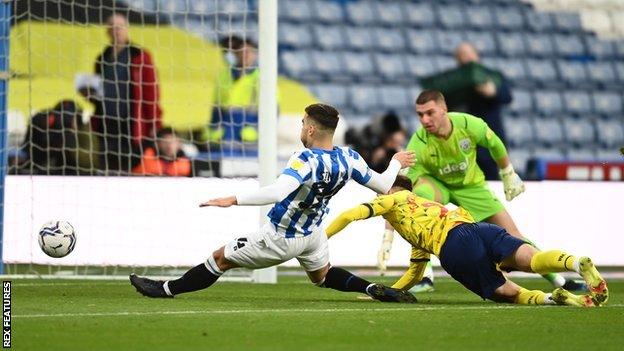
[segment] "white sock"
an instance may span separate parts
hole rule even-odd
[[[575,258],[574,262],[573,263],[573,267],[574,271],[578,273],[579,275],[580,273],[580,263],[578,258]]]
[[[366,287],[366,291],[367,295],[371,296],[372,298],[372,296],[369,292],[369,288],[370,288],[376,284],[372,283],[370,284]]]
[[[434,277],[433,272],[431,261],[429,261],[426,266],[423,275],[423,277],[429,278],[431,281],[432,282],[434,281]]]
[[[163,285],[163,288],[167,295],[172,296],[173,296],[173,295],[170,290],[168,285],[169,281],[165,281]]]
[[[552,282],[555,287],[563,287],[566,281],[564,277],[563,276],[559,274],[555,274],[555,278],[553,282]]]
[[[552,298],[552,293],[547,293],[545,294],[544,303],[546,305],[554,305],[556,304],[554,300]]]

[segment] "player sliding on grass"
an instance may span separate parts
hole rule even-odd
[[[274,183],[254,192],[210,200],[199,206],[228,207],[234,205],[260,205],[275,204],[268,215],[270,222],[254,234],[236,239],[215,251],[205,262],[191,269],[178,279],[167,281],[156,281],[130,274],[130,282],[141,294],[151,297],[172,297],[178,294],[200,290],[209,287],[227,270],[238,267],[255,269],[274,266],[296,257],[314,285],[342,291],[365,293],[378,300],[392,302],[417,302],[411,293],[371,283],[340,268],[330,266],[327,239],[321,227],[322,220],[329,210],[327,206],[330,199],[351,179],[379,193],[387,193],[400,169],[413,165],[414,158],[411,152],[400,152],[395,154],[386,171],[381,174],[372,171],[358,154],[349,148],[333,146],[333,135],[339,118],[337,110],[329,105],[315,104],[306,108],[301,133],[301,140],[305,148],[291,157],[287,167]]]
[[[607,285],[588,257],[576,257],[557,250],[539,252],[532,246],[519,239],[508,234],[505,229],[493,224],[485,223],[476,223],[470,214],[462,207],[450,212],[442,204],[417,196],[411,192],[412,182],[406,177],[398,176],[388,195],[379,196],[374,201],[360,205],[342,213],[327,229],[327,236],[331,237],[351,222],[376,216],[382,215],[412,247],[409,270],[391,287],[404,290],[409,289],[421,279],[431,254],[436,255],[440,260],[442,267],[456,280],[470,290],[484,299],[528,305],[543,305],[554,304],[592,307],[604,304],[608,301]],[[497,265],[503,270],[517,270],[542,274],[548,272],[574,271],[580,274],[590,288],[589,295],[575,295],[560,287],[550,293],[522,288],[504,277]]]
[[[486,147],[499,167],[507,202],[525,191],[523,182],[515,172],[507,154],[504,144],[482,119],[464,113],[448,112],[444,97],[439,91],[424,91],[416,98],[416,109],[422,125],[413,135],[406,149],[415,152],[417,161],[415,166],[411,167],[407,175],[413,183],[413,192],[417,195],[444,204],[451,202],[466,209],[477,222],[484,221],[503,227],[510,234],[527,242],[502,204],[488,187],[483,173],[476,162],[476,145]],[[567,281],[560,275],[547,272],[540,272],[556,287],[563,287],[568,290],[586,290],[585,286],[571,280]],[[385,262],[389,257],[394,231],[387,224],[378,258],[381,268],[385,267]],[[413,292],[433,291],[433,273],[429,262],[423,281],[410,290]]]

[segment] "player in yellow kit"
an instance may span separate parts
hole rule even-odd
[[[558,250],[542,251],[509,234],[501,227],[488,223],[476,223],[471,215],[462,208],[450,211],[439,203],[417,196],[411,192],[412,182],[406,177],[398,176],[388,195],[379,196],[374,201],[357,206],[341,214],[327,229],[327,236],[331,237],[353,221],[382,215],[402,237],[412,245],[409,269],[392,287],[403,290],[409,289],[421,279],[426,265],[432,253],[438,257],[443,268],[456,280],[483,299],[529,305],[541,305],[554,304],[592,307],[604,304],[609,300],[607,286],[589,257],[576,257]],[[580,274],[590,289],[589,295],[575,295],[562,288],[557,288],[551,293],[523,288],[504,277],[497,266],[506,271],[517,270],[533,273],[575,271]]]

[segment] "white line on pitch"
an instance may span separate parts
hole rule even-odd
[[[113,312],[91,313],[70,313],[48,314],[35,314],[13,315],[13,318],[31,318],[86,317],[109,316],[132,316],[155,315],[199,315],[222,314],[251,314],[258,313],[262,314],[267,313],[279,314],[298,313],[319,313],[360,312],[382,312],[405,311],[447,310],[481,310],[514,309],[535,309],[558,308],[554,306],[552,307],[519,306],[515,305],[497,305],[495,306],[439,306],[403,308],[340,308],[318,309],[255,309],[233,310],[216,310],[162,311],[132,312]],[[619,308],[624,307],[623,303],[601,307],[601,309],[610,308]]]

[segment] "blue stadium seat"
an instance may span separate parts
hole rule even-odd
[[[465,9],[465,16],[470,26],[476,29],[488,29],[492,26],[493,20],[493,15],[489,8],[485,6],[467,6]]]
[[[327,23],[332,23],[341,24],[344,20],[344,14],[343,9],[340,3],[336,1],[332,1],[314,0],[311,4],[311,12],[316,20]],[[288,3],[291,1],[279,1],[282,2]]]
[[[526,51],[532,56],[546,57],[547,58],[552,56],[554,52],[554,45],[551,36],[546,34],[526,34],[525,37],[527,50]]]
[[[460,44],[466,40],[462,31],[458,31],[450,30],[446,31],[442,30],[435,30],[434,34],[439,46],[440,51],[447,54],[452,54]]]
[[[278,37],[280,45],[285,46],[291,48],[306,48],[312,46],[313,42],[314,42],[313,38],[312,33],[307,25],[297,24],[281,23],[278,27],[279,34]]]
[[[345,69],[345,65],[342,56],[338,53],[330,51],[313,51],[312,54],[312,62],[313,66],[317,72],[323,75],[328,79],[332,79],[336,80],[341,79],[344,73]]]
[[[457,67],[457,64],[454,58],[451,57],[446,55],[444,56],[437,55],[432,57],[433,61],[434,61],[438,71],[444,71],[452,69]]]
[[[442,27],[450,29],[454,29],[463,28],[465,25],[465,19],[464,8],[456,4],[450,4],[448,5],[438,5],[435,10],[436,10],[436,15]]]
[[[508,154],[511,162],[514,166],[515,171],[522,177],[526,176],[527,167],[527,163],[531,157],[530,151],[525,147],[521,147],[517,148],[512,148],[508,149]]]
[[[610,59],[615,57],[615,46],[613,41],[607,40],[602,40],[593,35],[594,34],[585,36],[585,44],[588,54],[597,59]]]
[[[568,112],[579,115],[585,115],[591,113],[593,110],[592,106],[592,102],[590,94],[584,91],[576,91],[573,90],[569,91],[563,91],[563,99],[564,107]]]
[[[597,139],[602,146],[610,148],[621,147],[624,143],[624,128],[621,119],[614,119],[612,120],[598,120],[596,123],[596,127]]]
[[[512,6],[500,6],[494,8],[494,21],[496,26],[502,29],[509,30],[518,30],[524,28],[524,18],[520,7]]]
[[[561,123],[558,119],[551,119],[546,118],[542,119],[537,119],[533,120],[534,126],[535,135],[535,139],[540,145],[545,146],[557,146],[563,144],[564,138]]]
[[[498,47],[501,54],[508,57],[514,57],[523,56],[526,50],[525,45],[526,45],[523,37],[521,33],[514,33],[498,32],[496,36]]]
[[[509,58],[511,59],[499,59],[497,65],[498,69],[502,71],[507,78],[511,80],[516,84],[521,84],[528,80],[528,72],[524,61],[520,59]]]
[[[594,110],[599,113],[607,115],[617,114],[622,113],[623,108],[622,105],[622,97],[618,93],[612,92],[603,91],[601,92],[594,92],[592,95]]]
[[[402,31],[398,28],[387,29],[383,28],[375,28],[374,32],[377,43],[377,47],[383,50],[388,51],[395,53],[399,51],[404,51],[406,45],[405,40]]]
[[[593,82],[598,83],[603,86],[608,86],[613,83],[617,81],[616,71],[611,63],[606,61],[601,62],[591,62],[587,64],[587,68],[589,77]]]
[[[520,114],[533,111],[533,105],[532,96],[530,91],[521,89],[513,89],[513,99],[511,104],[509,107],[510,111],[516,114]]]
[[[506,142],[513,146],[523,146],[530,145],[533,141],[534,132],[533,127],[532,121],[530,117],[518,117],[516,118],[504,118],[503,123],[506,136]]]
[[[585,147],[585,148],[580,147],[578,148],[571,148],[566,150],[567,156],[566,158],[571,161],[593,161],[597,159],[596,154],[593,149]]]
[[[361,50],[366,50],[370,49],[374,47],[374,39],[373,34],[371,30],[367,28],[355,27],[346,27],[346,38],[347,42],[352,49]]]
[[[427,27],[432,26],[435,22],[436,17],[433,9],[430,3],[414,3],[410,2],[404,4],[405,8],[406,20],[410,25],[420,27]]]
[[[434,61],[430,58],[426,56],[422,56],[408,55],[406,58],[406,67],[408,72],[413,78],[418,79],[424,77],[429,76],[439,71]]]
[[[311,74],[313,70],[309,52],[305,51],[283,51],[280,56],[281,56],[281,62],[280,67],[284,69],[285,72],[288,76],[296,78],[301,79],[305,76]]]
[[[356,85],[349,88],[351,100],[351,104],[354,109],[359,112],[365,112],[369,113],[377,108],[379,104],[375,87],[373,86]]]
[[[556,28],[561,32],[567,32],[574,33],[582,31],[582,26],[580,17],[578,13],[566,12],[553,12],[554,20],[554,24]]]
[[[159,11],[164,13],[173,15],[174,14],[188,14],[191,9],[188,2],[184,0],[160,0],[160,3],[158,7]]]
[[[217,9],[219,15],[231,16],[244,16],[248,15],[249,11],[253,9],[250,3],[246,0],[230,0],[226,1],[216,1]],[[188,1],[189,4],[192,1]]]
[[[278,13],[281,21],[282,19],[299,23],[307,21],[313,18],[313,13],[310,1],[306,0],[290,0],[288,1],[278,1]],[[212,3],[212,1],[193,1],[193,3]],[[282,24],[280,21],[280,27]]]
[[[491,32],[470,31],[466,33],[466,40],[474,45],[477,49],[480,54],[485,55],[491,55],[495,54],[497,49],[496,42],[494,36]]]
[[[622,84],[624,84],[624,62],[615,62],[615,68],[619,82]]]
[[[219,34],[224,35],[236,35],[245,38],[250,39],[257,42],[258,38],[258,23],[254,20],[250,18],[246,19],[226,21],[218,21],[217,30]]]
[[[402,86],[387,85],[389,86],[382,86],[378,89],[380,105],[386,109],[390,109],[397,110],[405,109],[410,106],[411,99],[409,97],[409,91]]]
[[[533,95],[533,99],[535,103],[535,107],[537,111],[547,116],[556,113],[563,111],[563,105],[561,97],[558,91],[550,90],[537,90]]]
[[[557,60],[557,66],[559,74],[564,81],[574,87],[578,87],[578,85],[587,85],[588,81],[587,82],[588,77],[585,65],[581,62],[575,61]]]
[[[347,19],[352,23],[359,25],[368,25],[372,24],[376,22],[376,16],[374,11],[372,1],[355,1],[351,2],[346,2],[346,11]]]
[[[365,76],[375,76],[376,72],[373,61],[371,57],[368,53],[352,52],[345,52],[343,55],[343,59],[345,63],[346,67],[346,72],[355,78]]]
[[[422,30],[408,29],[407,32],[407,37],[408,45],[411,51],[415,53],[421,54],[425,54],[436,53],[438,50],[438,46],[435,40],[434,36],[433,31],[429,30]]]
[[[564,118],[563,123],[563,129],[566,135],[566,140],[574,145],[578,147],[587,146],[593,144],[595,137],[594,126],[592,122],[587,118],[582,119]]]
[[[406,64],[403,58],[403,54],[374,54],[374,60],[378,71],[386,81],[409,81],[410,77],[406,75]]]
[[[532,31],[540,33],[547,33],[551,31],[554,27],[552,14],[547,12],[537,11],[531,8],[527,8],[525,11],[525,15],[527,26]]]
[[[319,47],[326,50],[330,50],[343,49],[346,45],[342,26],[336,25],[313,25],[313,31],[316,42]]]
[[[580,36],[575,34],[557,34],[553,36],[553,40],[555,44],[555,49],[558,55],[566,57],[575,56],[580,56],[585,55],[585,49],[584,44]]]
[[[332,84],[317,84],[310,86],[310,89],[315,96],[322,102],[330,104],[336,107],[340,110],[345,109],[349,107],[348,91],[346,87],[342,85]]]
[[[531,152],[532,158],[547,160],[558,161],[565,159],[565,154],[560,148],[556,147],[539,147]]]
[[[401,2],[390,2],[388,1],[384,2],[376,1],[372,4],[374,5],[374,10],[376,14],[378,22],[385,25],[394,26],[400,25],[405,22],[404,9]]]
[[[157,0],[129,0],[128,2],[127,0],[128,5],[134,9],[138,10],[142,12],[156,12],[157,10]]]
[[[609,148],[607,149],[598,149],[596,153],[598,159],[602,161],[616,161],[621,162],[622,158],[622,156],[619,150],[615,148]]]
[[[544,86],[551,86],[557,83],[558,76],[554,65],[551,60],[541,60],[529,59],[525,61],[526,69],[527,67],[528,76],[533,80],[539,82]]]

